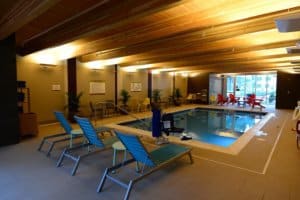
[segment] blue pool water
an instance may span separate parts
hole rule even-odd
[[[234,143],[240,136],[262,119],[265,114],[261,113],[222,110],[210,109],[203,109],[198,108],[194,109],[175,113],[174,112],[175,126],[178,127],[184,128],[187,133],[192,136],[193,140],[198,140],[207,143],[224,147],[227,147]],[[140,129],[147,130],[151,131],[151,118],[146,118],[148,119],[143,119],[143,122],[139,121],[140,120],[124,123],[122,125],[128,126]]]

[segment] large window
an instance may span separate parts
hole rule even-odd
[[[264,100],[263,104],[268,105],[275,105],[276,86],[276,82],[277,76],[274,72],[274,74],[268,74],[244,75],[240,75],[233,77],[227,77],[226,81],[227,86],[226,90],[227,97],[230,93],[233,94],[237,97],[246,97],[250,94],[254,94],[259,98]]]
[[[227,88],[226,92],[227,90],[227,95],[228,97],[230,93],[233,94],[234,94],[234,78],[232,77],[228,77],[226,78],[227,80],[226,81],[227,85],[226,89]]]

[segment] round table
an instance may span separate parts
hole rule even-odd
[[[118,150],[119,151],[124,151],[123,163],[125,160],[126,162],[126,154],[127,154],[125,146],[119,141],[115,142],[112,146],[113,150],[113,166],[115,166],[116,162],[116,158]],[[114,173],[115,173],[115,171],[111,171]]]
[[[75,138],[80,135],[83,135],[83,133],[82,129],[73,129],[72,131],[71,129],[70,136],[70,146],[69,144],[70,148],[73,146],[73,138]]]

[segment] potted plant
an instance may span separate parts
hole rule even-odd
[[[84,92],[81,92],[77,94],[72,92],[68,92],[67,94],[68,98],[68,103],[65,107],[67,110],[68,108],[68,118],[71,122],[75,122],[74,115],[78,115],[79,114],[80,102],[80,98],[82,97],[83,93]]]
[[[175,88],[174,92],[173,93],[173,101],[175,106],[180,106],[181,104],[181,98],[182,96],[181,92],[179,88]]]
[[[121,112],[121,113],[126,114],[128,113],[128,106],[127,104],[130,98],[131,97],[129,93],[126,89],[122,89],[120,93],[121,97],[122,104],[121,109],[122,107]]]

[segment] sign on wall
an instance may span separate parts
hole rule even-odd
[[[138,91],[142,91],[142,83],[138,82],[134,82],[132,83],[131,83],[130,87],[132,89],[130,90],[134,92]]]
[[[105,82],[101,81],[91,81],[90,83],[89,94],[105,94]]]

